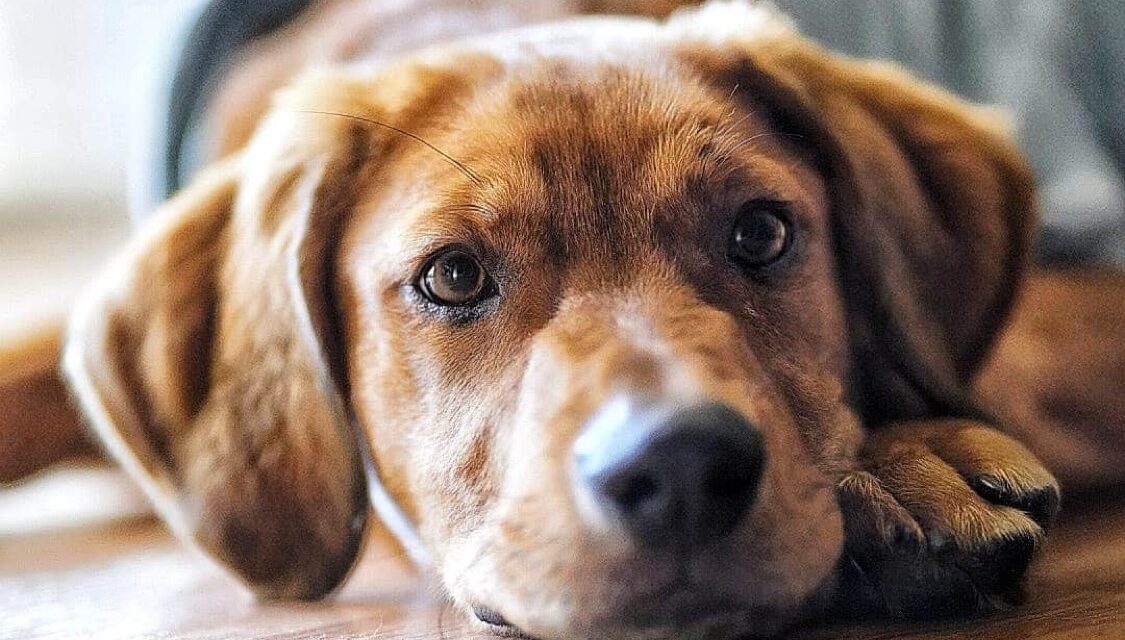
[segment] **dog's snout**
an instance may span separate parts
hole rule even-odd
[[[575,445],[575,468],[581,488],[593,499],[594,507],[617,519],[633,539],[644,546],[690,548],[720,538],[735,529],[753,501],[764,463],[764,446],[758,430],[737,411],[721,403],[707,403],[672,409],[666,408],[636,409],[618,401],[607,407],[593,419]]]

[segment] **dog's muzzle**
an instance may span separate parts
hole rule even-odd
[[[735,530],[753,504],[765,460],[764,444],[758,429],[736,410],[724,404],[712,402],[689,405],[652,404],[639,406],[619,397],[598,411],[575,442],[573,453],[574,484],[580,504],[600,522],[623,529],[638,547],[688,553]]]

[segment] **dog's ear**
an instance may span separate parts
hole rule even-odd
[[[717,3],[709,10],[732,13],[722,22],[729,39],[720,44],[688,42],[684,54],[727,92],[736,86],[738,94],[769,111],[772,122],[798,145],[808,148],[827,181],[833,200],[833,230],[842,286],[848,311],[855,368],[853,372],[855,401],[871,422],[941,413],[974,414],[964,391],[1005,320],[1026,263],[1035,214],[1033,180],[1027,164],[1007,138],[995,114],[967,104],[938,89],[922,84],[890,64],[859,61],[833,55],[802,39],[785,20],[768,9],[735,3]],[[738,32],[739,20],[745,21],[746,31]]]
[[[172,527],[221,561],[263,598],[315,598],[327,593],[342,581],[357,557],[369,510],[362,462],[324,352],[332,337],[327,252],[338,234],[335,227],[355,188],[354,178],[365,157],[364,140],[352,123],[323,118],[305,131],[291,128],[308,115],[286,113],[267,125],[261,143],[212,168],[153,215],[126,253],[97,281],[72,321],[66,356],[67,373],[89,417],[112,452],[139,481]]]

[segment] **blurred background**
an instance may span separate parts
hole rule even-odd
[[[182,29],[183,16],[190,15],[199,0],[1,0],[0,5],[0,341],[14,337],[63,312],[80,286],[128,232],[126,168],[131,144],[139,144],[140,132],[160,84],[154,76],[166,74]]]
[[[0,0],[0,350],[64,317],[80,289],[126,239],[130,228],[126,165],[147,136],[147,126],[182,33],[184,21],[197,10],[198,0]],[[27,533],[77,528],[89,523],[147,513],[148,508],[133,487],[119,475],[103,468],[75,465],[18,486],[0,488],[0,550]]]

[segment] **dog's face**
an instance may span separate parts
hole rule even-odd
[[[428,141],[471,169],[474,179],[428,148],[414,145],[383,165],[356,202],[335,261],[351,403],[367,432],[383,479],[419,525],[445,582],[460,602],[497,611],[521,629],[543,637],[625,635],[629,630],[705,624],[758,630],[797,607],[826,580],[839,554],[842,535],[830,480],[852,456],[860,432],[843,396],[848,347],[835,272],[826,185],[795,147],[752,107],[683,73],[559,62],[515,70],[480,93],[469,88],[453,131],[422,130]],[[727,428],[746,431],[757,443],[728,442]],[[603,487],[607,472],[639,486]],[[715,509],[732,519],[709,536]],[[707,449],[712,446],[761,450],[729,453]],[[675,451],[651,451],[664,438]],[[718,406],[731,417],[707,417]],[[651,495],[614,495],[647,489]]]
[[[771,632],[828,593],[844,540],[833,482],[853,464],[863,417],[918,413],[942,404],[972,371],[1001,314],[1026,241],[1027,177],[1015,154],[964,107],[887,71],[836,61],[801,41],[766,10],[719,4],[667,24],[599,20],[449,47],[370,75],[348,73],[307,78],[283,95],[248,149],[176,200],[88,302],[77,322],[69,366],[103,433],[158,500],[168,518],[267,596],[317,596],[339,583],[356,556],[367,507],[357,435],[366,440],[384,487],[417,527],[453,599],[484,621],[540,637],[658,637]],[[731,37],[704,39],[720,23]]]

